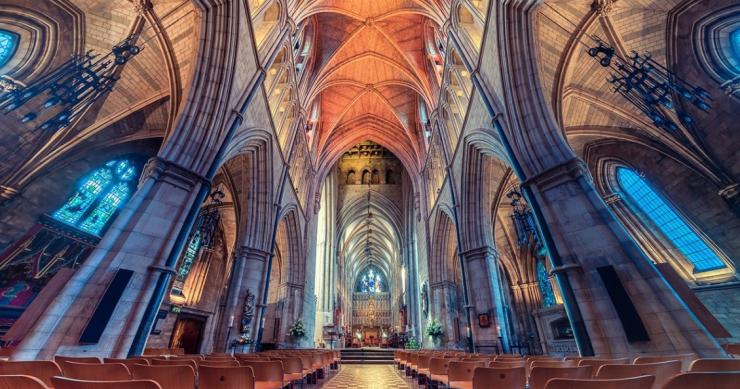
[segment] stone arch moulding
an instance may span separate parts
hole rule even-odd
[[[740,31],[740,5],[733,5],[710,14],[700,19],[693,30],[692,40],[696,57],[702,67],[721,87],[725,88],[727,93],[736,98],[740,98],[740,88],[736,87],[740,80],[740,53],[735,53],[732,46],[731,35]]]
[[[690,282],[710,282],[725,281],[729,278],[733,278],[736,272],[732,262],[718,245],[682,212],[680,207],[675,204],[658,188],[652,188],[678,215],[681,219],[725,264],[725,268],[699,273],[694,272],[692,263],[682,255],[674,255],[677,251],[671,241],[660,232],[653,228],[651,223],[643,213],[628,204],[616,176],[617,168],[628,168],[642,175],[641,171],[635,168],[626,161],[615,157],[606,157],[598,160],[597,164],[595,181],[598,189],[625,228],[635,240],[648,258],[657,263],[670,263],[683,278]]]

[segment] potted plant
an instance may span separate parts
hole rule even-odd
[[[297,319],[291,326],[288,330],[288,335],[295,339],[295,340],[299,340],[305,337],[306,335],[306,331],[305,326],[302,320],[303,319]]]
[[[427,324],[425,332],[428,336],[432,338],[433,343],[437,348],[440,342],[443,335],[443,331],[442,326],[439,322],[433,319]]]

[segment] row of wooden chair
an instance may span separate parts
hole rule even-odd
[[[591,380],[618,380],[646,376],[650,376],[651,384],[643,387],[656,389],[661,388],[676,375],[686,371],[693,372],[725,372],[740,371],[740,359],[694,359],[692,355],[684,355],[639,357],[630,362],[630,358],[607,359],[585,358],[553,358],[545,356],[522,357],[516,356],[473,355],[456,351],[418,351],[412,352],[399,350],[395,355],[399,368],[406,370],[406,375],[417,379],[419,384],[426,384],[433,387],[439,384],[461,389],[474,388],[474,376],[479,369],[495,369],[491,374],[502,373],[503,369],[509,372],[503,376],[513,379],[517,383],[520,369],[523,381],[533,389],[543,389],[548,381],[555,378]],[[687,368],[681,368],[687,360],[689,364]],[[646,379],[635,381],[645,383]]]
[[[293,350],[280,352],[241,354],[236,356],[222,355],[185,355],[151,356],[123,359],[88,357],[71,357],[57,356],[54,361],[24,361],[0,362],[0,389],[7,387],[15,389],[37,388],[104,388],[100,383],[105,383],[105,389],[126,388],[150,388],[169,389],[197,388],[206,389],[256,388],[261,389],[279,389],[289,384],[323,378],[324,369],[334,367],[339,357],[338,353],[324,350]],[[124,382],[119,385],[110,382]]]

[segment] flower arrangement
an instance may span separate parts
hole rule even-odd
[[[421,348],[419,344],[416,339],[417,338],[412,337],[408,339],[405,344],[405,349],[413,350],[417,350]]]
[[[245,346],[245,345],[253,343],[253,340],[245,333],[238,338],[233,339],[231,343],[231,347],[234,348],[241,346]]]
[[[443,332],[442,327],[440,323],[434,319],[432,319],[427,325],[425,330],[426,334],[427,335],[433,338],[438,338],[442,336]]]
[[[298,339],[302,338],[306,336],[306,331],[305,326],[302,320],[303,319],[297,319],[291,326],[288,330],[288,334],[292,337]]]

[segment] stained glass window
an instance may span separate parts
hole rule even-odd
[[[78,189],[67,201],[63,206],[53,213],[54,218],[89,233],[100,235],[116,211],[127,201],[131,194],[137,173],[136,167],[129,160],[115,160],[107,163],[102,167],[94,171],[83,180]]]
[[[622,190],[626,195],[626,199],[628,204],[641,210],[668,240],[694,265],[695,271],[699,272],[725,268],[726,264],[718,256],[677,213],[659,194],[654,191],[646,181],[631,169],[620,167],[617,171],[617,181]]]
[[[735,62],[740,62],[740,28],[735,30],[730,34],[730,38],[731,54],[734,56]]]
[[[8,63],[15,53],[18,43],[19,39],[18,35],[12,32],[5,30],[0,29],[0,67],[4,66]]]
[[[544,262],[540,260],[541,261],[537,261],[536,267],[537,279],[539,288],[542,296],[543,304],[545,307],[549,307],[554,306],[556,302],[551,282],[550,283],[549,275]]]
[[[369,267],[362,275],[358,280],[357,285],[356,291],[363,293],[380,293],[385,291],[383,279],[381,273],[375,269]]]

